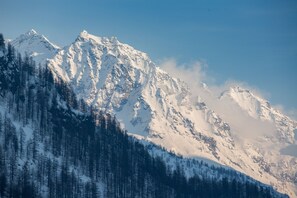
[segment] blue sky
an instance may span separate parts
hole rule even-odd
[[[0,7],[0,30],[6,38],[14,38],[32,28],[45,35],[52,41],[61,46],[67,45],[74,40],[81,31],[85,29],[90,33],[101,36],[116,36],[121,41],[129,44],[140,50],[148,53],[153,60],[158,63],[167,58],[173,58],[180,64],[189,64],[198,60],[205,62],[209,66],[204,70],[217,84],[221,84],[228,80],[242,81],[263,91],[272,103],[283,105],[287,111],[297,111],[297,0],[271,0],[227,1],[157,0],[93,0],[77,1],[65,0],[61,1],[55,0],[48,1],[44,0],[25,0],[13,1],[3,0]]]

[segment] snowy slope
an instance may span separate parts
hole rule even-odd
[[[60,48],[56,45],[50,42],[47,38],[42,35],[38,34],[35,30],[31,29],[31,30],[21,35],[10,43],[14,46],[22,56],[25,56],[25,52],[29,56],[33,58],[38,63],[45,64],[46,60],[54,56]]]
[[[208,105],[209,101],[204,101],[199,97],[193,95],[186,84],[180,80],[172,77],[154,64],[146,54],[118,41],[115,37],[108,38],[95,36],[83,31],[79,35],[74,42],[58,51],[49,61],[49,66],[56,76],[71,84],[79,99],[84,99],[88,104],[93,105],[98,109],[114,114],[131,135],[153,142],[164,147],[169,150],[187,157],[202,157],[233,168],[249,175],[265,183],[272,185],[280,191],[293,195],[296,190],[296,185],[297,159],[291,156],[281,155],[279,150],[294,143],[293,132],[297,127],[296,123],[272,108],[261,99],[243,95],[238,90],[233,93],[232,89],[223,93],[218,100],[221,105],[236,109],[234,117],[241,116],[255,124],[253,130],[260,133],[263,125],[267,129],[277,129],[269,135],[262,134],[256,138],[248,138],[239,132],[246,131],[247,126],[227,116],[228,112],[211,105]],[[42,49],[44,44],[40,41],[38,49]],[[20,49],[26,49],[25,45]]]

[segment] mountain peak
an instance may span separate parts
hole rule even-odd
[[[13,47],[15,47],[22,56],[29,55],[29,56],[34,58],[37,64],[38,63],[44,64],[48,58],[50,58],[61,48],[56,45],[52,43],[44,36],[38,33],[33,29],[32,29],[21,35],[12,41],[9,43],[11,43]]]
[[[34,35],[38,35],[38,33],[33,29],[32,29],[28,31],[24,34],[27,35],[31,36]]]
[[[103,44],[101,43],[108,44],[106,43],[115,44],[119,44],[119,42],[117,38],[118,37],[104,37],[96,36],[87,32],[86,30],[82,30],[84,31],[80,32],[79,36],[77,37],[76,41],[81,41],[85,42],[92,41],[98,44]]]
[[[238,86],[234,86],[230,87],[228,91],[227,92],[232,98],[236,98],[240,97],[244,100],[250,100],[252,99],[257,101],[263,105],[269,107],[270,109],[270,105],[268,101],[261,96],[262,95],[256,92],[258,91],[249,90],[249,89],[236,85]]]
[[[89,34],[88,33],[86,30],[84,30],[80,32],[79,37],[88,37]]]
[[[90,41],[95,41],[96,43],[100,43],[101,41],[101,37],[96,36],[89,33],[85,30],[84,30],[80,32],[76,40],[77,41],[87,42]]]
[[[233,86],[231,87],[230,87],[229,91],[232,92],[242,92],[251,93],[250,90],[247,89],[239,86]]]

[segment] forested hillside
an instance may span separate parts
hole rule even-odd
[[[143,198],[148,197],[253,197],[286,197],[266,186],[255,181],[247,180],[246,181],[226,178],[219,179],[196,176],[187,179],[182,168],[171,169],[161,158],[150,155],[145,146],[122,130],[115,118],[107,114],[99,113],[86,105],[83,101],[78,101],[69,86],[60,80],[55,80],[47,67],[38,67],[31,58],[27,56],[23,58],[9,45],[5,46],[3,37],[0,33],[0,197],[104,197],[139,197]]]

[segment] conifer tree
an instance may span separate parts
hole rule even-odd
[[[3,36],[4,35],[0,33],[0,53],[1,51],[4,52],[5,50],[5,41]]]

